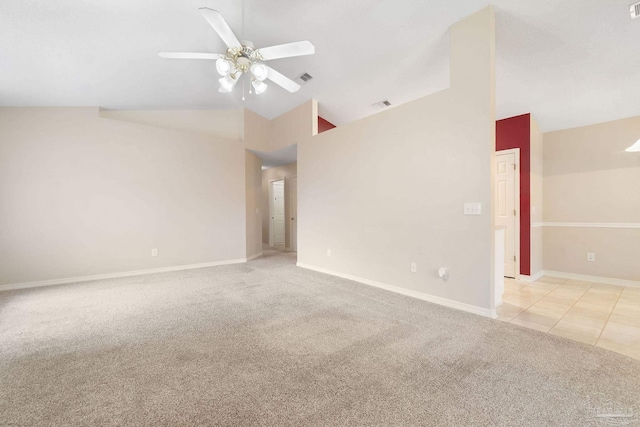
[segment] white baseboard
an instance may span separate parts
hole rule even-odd
[[[561,227],[584,228],[614,228],[635,229],[640,228],[640,223],[593,223],[571,222],[543,222],[541,223],[535,223],[545,227]]]
[[[634,287],[640,287],[640,281],[636,281],[621,279],[603,277],[578,274],[554,271],[544,270],[543,272],[545,276],[552,276],[561,278],[579,280],[584,281],[623,286]]]
[[[379,288],[396,293],[426,301],[440,305],[487,317],[493,318],[497,317],[496,311],[463,303],[456,301],[419,292],[383,283],[350,275],[340,273],[322,268],[300,263],[296,263],[297,266],[303,268],[358,282],[364,284]]]
[[[150,269],[124,272],[75,277],[49,280],[11,284],[0,285],[0,291],[30,288],[82,282],[106,279],[135,276],[158,273],[186,270],[203,268],[247,262],[247,258],[219,261],[204,263]]]
[[[542,270],[535,273],[537,274],[531,275],[520,275],[519,278],[520,281],[529,282],[534,282],[538,280],[544,276],[545,272]]]
[[[247,257],[246,260],[247,262],[257,258],[263,255],[263,252],[260,252],[260,253]]]

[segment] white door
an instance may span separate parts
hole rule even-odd
[[[290,233],[291,245],[290,249],[293,251],[297,251],[297,177],[292,177],[290,184],[290,213],[291,217],[290,228]]]
[[[512,153],[500,154],[498,151],[495,158],[495,167],[496,172],[495,176],[496,212],[496,226],[504,227],[505,231],[504,260],[504,276],[509,277],[516,278],[516,256],[518,252],[516,246],[516,218],[517,220],[515,179],[517,171],[515,169],[516,162],[515,159],[516,154]]]
[[[280,246],[284,247],[285,241],[285,210],[284,199],[285,201],[284,192],[284,180],[273,182],[272,187],[273,188],[272,195],[272,225],[274,246]]]

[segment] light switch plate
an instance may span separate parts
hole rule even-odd
[[[465,203],[464,204],[464,215],[481,215],[482,213],[482,204],[477,202],[467,202]]]

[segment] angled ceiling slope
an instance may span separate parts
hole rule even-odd
[[[285,0],[270,2],[247,0],[243,25],[241,3],[235,0],[157,0],[153,2],[77,0],[5,0],[0,3],[0,106],[100,106],[110,109],[218,110],[247,108],[272,119],[313,97],[320,103],[320,115],[338,125],[378,112],[372,105],[387,98],[395,106],[449,86],[448,29],[451,24],[489,4],[484,0],[453,2],[449,0],[365,0],[354,2],[331,0],[320,2]],[[628,0],[494,0],[497,26],[497,113],[500,118],[531,112],[546,131],[640,115],[640,57],[637,53],[637,42],[640,38],[640,19],[630,19]],[[279,71],[292,79],[307,71],[314,78],[293,95],[278,87],[242,102],[241,91],[219,95],[215,64],[208,61],[167,61],[157,57],[159,51],[192,51],[217,52],[224,49],[224,44],[197,11],[201,6],[219,10],[240,39],[250,40],[258,46],[270,46],[296,40],[310,40],[316,47],[316,55],[292,59],[286,58],[272,61]]]

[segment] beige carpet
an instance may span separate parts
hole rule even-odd
[[[640,362],[616,353],[515,326],[442,307],[296,267],[292,255],[272,252],[247,264],[0,293],[0,425],[163,425],[314,426],[373,425],[582,426],[611,421],[595,413],[627,416],[628,425],[637,425],[640,413]]]

